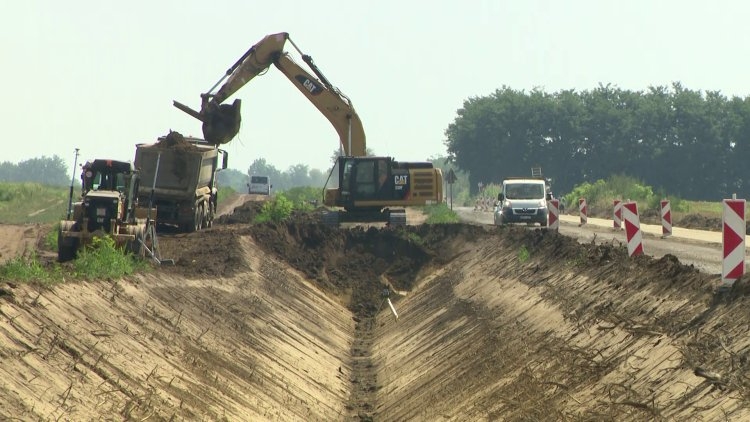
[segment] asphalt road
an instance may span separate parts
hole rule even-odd
[[[662,229],[661,225],[640,224],[640,228],[643,233],[643,243],[644,253],[656,258],[669,254],[676,256],[682,263],[695,266],[700,271],[721,276],[722,266],[722,236],[721,232],[686,229],[673,226],[672,235],[662,239]],[[615,230],[611,219],[587,218],[587,224],[580,226],[580,217],[571,215],[561,215],[560,220],[560,234],[577,238],[581,244],[594,241],[598,244],[609,243],[626,245],[626,238],[624,230]],[[480,224],[493,224],[492,212],[475,211],[470,207],[457,207],[452,207],[462,220]],[[746,236],[746,245],[750,244],[750,236]],[[746,274],[748,271],[748,262],[746,249]]]

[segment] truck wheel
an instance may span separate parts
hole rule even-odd
[[[62,229],[58,229],[58,262],[66,262],[75,259],[77,253],[78,245],[78,238],[64,238],[62,235]]]
[[[212,203],[208,203],[208,209],[205,215],[204,227],[207,228],[211,228],[213,224],[213,220],[215,215],[215,205]]]
[[[194,230],[192,231],[199,231],[202,229],[204,217],[204,211],[203,204],[199,205],[201,206],[196,207],[194,219]]]
[[[143,230],[141,227],[137,227],[135,231],[135,239],[127,242],[126,247],[126,251],[138,257],[142,256],[143,248],[143,243],[142,245],[143,237]]]

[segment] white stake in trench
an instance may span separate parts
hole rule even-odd
[[[386,298],[387,301],[393,314],[397,320],[399,318],[398,314],[394,306],[390,300],[390,298]]]

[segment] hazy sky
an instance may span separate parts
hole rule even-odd
[[[286,32],[305,53],[310,55],[330,81],[351,98],[363,123],[369,148],[377,154],[413,161],[445,154],[444,133],[467,98],[489,95],[502,86],[527,90],[539,87],[550,93],[564,89],[591,90],[601,83],[637,90],[678,81],[691,90],[719,90],[727,96],[750,96],[750,32],[747,28],[750,1],[645,0],[613,1],[540,0],[448,1],[434,0],[326,1],[175,1],[26,0],[5,2],[0,20],[3,98],[0,111],[4,140],[0,161],[16,161],[58,154],[72,166],[74,148],[81,148],[81,160],[94,157],[133,160],[135,143],[152,142],[172,129],[187,135],[201,136],[200,123],[172,106],[172,99],[199,108],[199,94],[208,90],[243,53],[268,33]],[[243,125],[238,137],[224,147],[230,152],[230,167],[243,171],[259,156],[282,171],[299,162],[325,171],[339,140],[332,126],[278,70],[273,67],[265,75],[257,77],[234,95],[243,100]]]

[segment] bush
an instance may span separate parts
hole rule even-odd
[[[289,189],[283,192],[283,196],[290,200],[294,204],[294,208],[303,211],[310,211],[314,209],[317,204],[321,204],[323,195],[322,190],[319,188],[307,186],[305,187],[297,187]]]
[[[145,268],[146,263],[137,259],[134,255],[124,252],[122,248],[116,246],[114,239],[108,236],[102,237],[94,237],[91,243],[79,251],[78,258],[72,262],[77,276],[89,279],[110,278],[116,278],[132,274],[139,269]]]
[[[264,203],[261,212],[254,218],[254,222],[259,223],[270,221],[279,222],[289,218],[294,208],[294,204],[282,194],[278,194],[272,199]]]
[[[438,224],[457,223],[460,221],[458,215],[447,206],[445,203],[430,205],[424,207],[424,212],[429,216],[425,221],[426,224]]]
[[[646,185],[632,177],[621,175],[610,176],[607,180],[598,180],[593,183],[585,182],[577,186],[568,194],[563,196],[564,203],[570,210],[577,209],[579,198],[585,198],[591,215],[595,215],[597,211],[601,213],[612,208],[614,199],[634,201],[639,203],[639,209],[659,210],[661,200],[667,197],[666,192],[654,193],[652,187]],[[676,197],[669,197],[672,211],[687,211],[688,203],[680,198]]]

